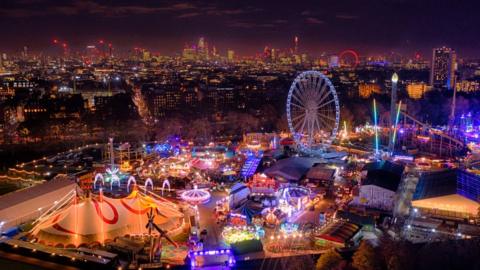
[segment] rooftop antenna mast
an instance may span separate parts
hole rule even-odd
[[[451,111],[449,117],[449,130],[452,131],[455,123],[455,119],[456,101],[456,95],[457,91],[456,82],[456,75],[454,75],[453,78],[454,81],[453,86],[453,90],[454,90],[451,107]]]
[[[113,172],[114,168],[114,154],[113,143],[113,139],[111,136],[109,139],[109,146],[110,162],[111,169]]]

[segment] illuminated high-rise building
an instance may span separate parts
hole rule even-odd
[[[28,56],[28,48],[29,47],[25,46],[24,45],[22,54],[24,58],[27,58]]]
[[[227,53],[227,58],[228,62],[233,62],[235,58],[235,52],[232,50],[228,50]]]
[[[298,54],[298,46],[299,40],[298,36],[295,36],[294,41],[295,45],[294,43],[295,47],[294,45],[294,53],[297,54]]]
[[[329,63],[329,67],[331,68],[335,68],[339,67],[339,57],[336,55],[332,55],[331,57],[330,55]]]
[[[198,42],[197,49],[197,55],[200,60],[207,60],[209,56],[208,53],[208,44],[205,40],[204,37],[200,37]]]
[[[145,61],[150,61],[151,59],[151,55],[150,51],[146,50],[143,50],[142,53],[142,60]]]
[[[263,52],[263,56],[265,60],[269,60],[271,56],[271,49],[267,46],[266,45]]]
[[[182,56],[183,60],[192,61],[196,59],[196,52],[195,48],[193,48],[187,47],[183,49],[183,51]]]
[[[205,41],[204,37],[200,37],[198,42],[198,46],[197,46],[199,51],[204,50],[205,48]]]
[[[453,89],[455,81],[456,59],[456,54],[454,50],[450,48],[444,47],[439,48],[434,48],[433,51],[431,70],[430,79],[430,85],[435,88],[442,88]]]

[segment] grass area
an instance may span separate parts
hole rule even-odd
[[[5,259],[4,258],[0,258],[0,263],[1,269],[16,270],[40,270],[45,268],[40,268],[37,266],[31,265],[24,263],[19,262]]]

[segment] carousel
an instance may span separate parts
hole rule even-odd
[[[198,189],[197,185],[195,185],[193,189],[182,192],[181,197],[184,201],[192,205],[196,205],[203,204],[207,203],[210,199],[211,197],[210,192],[204,189]]]

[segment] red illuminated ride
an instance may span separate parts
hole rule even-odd
[[[360,62],[359,59],[359,55],[356,51],[349,49],[342,52],[341,52],[339,57],[340,59],[340,63],[342,67],[350,67],[354,68],[358,66]],[[349,61],[350,56],[351,57],[353,57],[353,62]]]
[[[247,184],[253,193],[264,193],[268,194],[273,193],[278,189],[278,186],[276,182],[273,178],[270,178],[265,175],[261,174],[255,174],[252,180]]]

